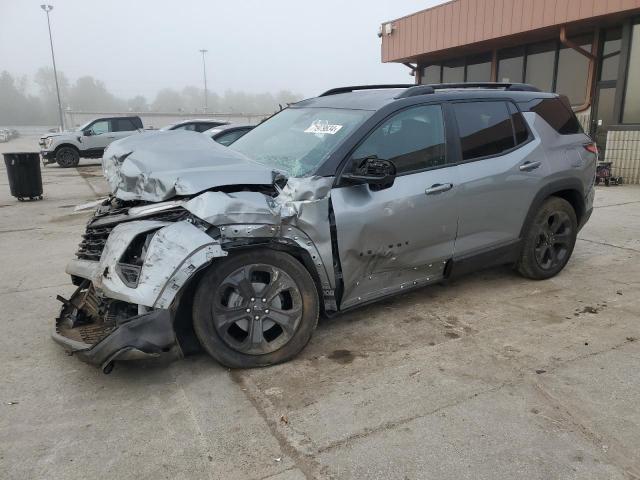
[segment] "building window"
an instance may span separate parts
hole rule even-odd
[[[626,85],[627,85],[625,94],[623,110],[623,123],[640,123],[640,24],[635,24],[632,31],[631,44],[629,55],[628,73]]]
[[[422,75],[422,80],[421,80],[423,84],[432,84],[441,82],[441,69],[440,65],[431,65],[424,68]]]
[[[562,47],[559,52],[558,67],[556,86],[555,92],[566,95],[569,98],[571,105],[575,106],[584,104],[587,96],[587,80],[589,73],[589,59],[585,56],[573,49],[566,47]],[[579,45],[587,51],[591,51],[591,36],[571,39],[574,43]]]
[[[498,81],[508,83],[520,83],[523,81],[524,61],[524,48],[520,47],[517,48],[501,50],[498,63]]]
[[[491,82],[491,53],[479,56],[467,58],[466,75],[466,82]]]
[[[601,81],[616,80],[618,77],[618,71],[621,47],[621,28],[616,28],[614,29],[610,29],[605,32],[605,39],[603,47],[601,68],[599,80]]]
[[[547,42],[543,43],[527,46],[526,69],[525,82],[532,85],[544,91],[552,91],[553,87],[556,53],[557,47],[556,42]]]
[[[442,72],[442,79],[443,83],[461,83],[465,81],[465,60],[463,57],[462,59],[454,60],[443,63]]]

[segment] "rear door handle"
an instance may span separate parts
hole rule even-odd
[[[540,167],[542,163],[538,161],[534,162],[530,162],[528,161],[519,167],[519,171],[528,172],[534,170]]]
[[[447,184],[435,184],[425,190],[425,194],[428,195],[437,194],[445,192],[453,188],[453,184],[449,183],[445,183]]]

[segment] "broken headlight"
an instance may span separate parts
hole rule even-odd
[[[138,286],[140,274],[149,245],[153,236],[158,231],[156,230],[144,232],[136,236],[126,249],[116,266],[116,272],[125,285],[130,288],[135,288]]]

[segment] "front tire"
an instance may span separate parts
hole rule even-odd
[[[317,324],[319,313],[319,303],[318,292],[311,276],[301,263],[286,253],[268,250],[254,251],[230,256],[212,265],[202,278],[195,293],[193,309],[193,323],[195,332],[203,348],[220,363],[231,368],[248,368],[271,365],[287,361],[296,355],[306,346]]]
[[[577,220],[575,212],[570,203],[560,197],[550,197],[542,205],[525,230],[521,255],[517,267],[519,272],[527,278],[539,280],[550,278],[559,273],[565,266],[569,260],[575,245],[577,233]]]
[[[56,155],[56,161],[60,167],[65,168],[69,168],[76,167],[79,163],[80,158],[79,151],[72,147],[62,147],[57,150]]]

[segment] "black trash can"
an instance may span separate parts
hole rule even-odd
[[[40,163],[39,153],[4,153],[4,159],[8,176],[11,195],[15,197],[20,201],[27,199],[42,199],[43,190]]]

